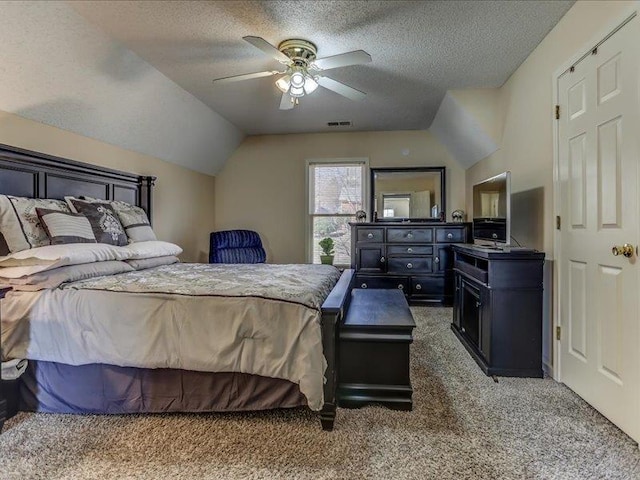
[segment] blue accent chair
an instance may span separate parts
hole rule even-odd
[[[228,230],[224,231],[212,232],[210,235],[210,242],[209,263],[225,263],[229,264],[248,263],[265,263],[266,259],[266,253],[264,249],[259,235],[257,232],[249,230]]]

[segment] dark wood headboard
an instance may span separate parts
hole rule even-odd
[[[0,194],[37,198],[45,198],[62,199],[66,196],[86,196],[108,200],[119,200],[140,206],[146,211],[150,221],[152,221],[152,192],[156,176],[142,176],[102,167],[0,144]]]

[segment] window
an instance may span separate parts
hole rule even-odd
[[[335,241],[334,265],[351,265],[351,230],[348,223],[355,221],[355,212],[359,210],[365,210],[365,187],[366,161],[362,160],[319,162],[310,161],[308,165],[309,184],[309,221],[308,244],[309,260],[313,263],[320,263],[321,247],[317,244],[322,238],[329,237]]]

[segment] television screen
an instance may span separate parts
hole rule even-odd
[[[510,241],[510,172],[507,171],[499,175],[492,177],[473,186],[473,236],[477,243],[483,243],[490,242],[508,245]]]

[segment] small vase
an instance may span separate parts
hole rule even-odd
[[[320,259],[322,264],[331,265],[333,265],[334,257],[334,255],[320,255]]]

